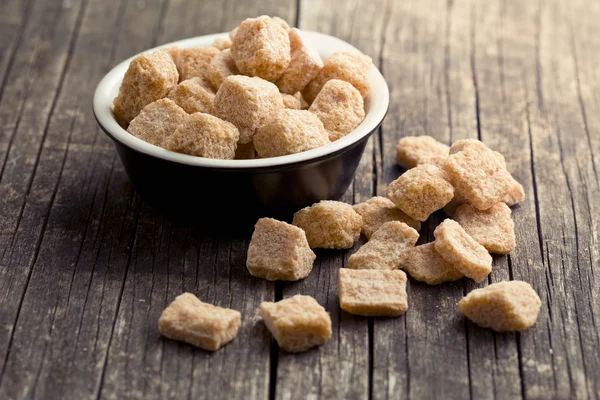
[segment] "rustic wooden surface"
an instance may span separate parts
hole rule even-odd
[[[199,1],[183,0],[0,0],[0,399],[175,398],[273,399],[336,398],[461,398],[596,399],[600,398],[600,188],[600,23],[600,1],[438,0],[340,0],[325,2],[314,0]],[[520,334],[497,334],[474,326],[457,313],[456,301],[478,285],[464,280],[431,288],[411,280],[409,287],[410,310],[396,319],[357,318],[338,310],[336,273],[352,252],[319,251],[314,271],[307,279],[294,283],[272,283],[250,277],[245,268],[246,239],[208,237],[192,226],[183,226],[143,203],[133,190],[110,141],[97,127],[91,112],[91,95],[100,78],[119,61],[146,48],[182,38],[229,30],[247,16],[278,15],[304,29],[326,32],[348,41],[372,57],[391,87],[391,109],[381,129],[369,142],[355,181],[342,200],[355,203],[385,192],[385,186],[402,172],[394,163],[394,145],[402,135],[429,134],[445,142],[473,136],[505,154],[509,168],[526,189],[527,200],[513,210],[518,246],[510,256],[496,258],[488,283],[506,279],[530,281],[544,301],[536,327]],[[214,355],[160,338],[155,324],[164,305],[184,290],[196,293],[203,300],[241,310],[246,320],[236,340]],[[297,294],[311,294],[331,312],[334,334],[328,345],[299,355],[280,353],[255,313],[260,302]],[[444,217],[437,215],[422,231],[422,241],[431,239],[432,228]]]

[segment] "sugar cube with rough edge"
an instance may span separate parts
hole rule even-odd
[[[213,42],[212,46],[222,51],[230,48],[232,44],[232,42],[230,38],[218,38]]]
[[[232,41],[231,53],[240,72],[246,75],[259,77],[272,82],[278,79],[290,64],[290,41],[287,31],[280,22],[276,21],[267,16],[247,19],[241,23]]]
[[[278,24],[282,27],[287,31],[288,31],[291,29],[289,24],[283,19],[277,16],[273,16],[272,19],[272,21]]]
[[[402,270],[357,270],[342,268],[339,271],[339,298],[340,306],[343,310],[352,314],[364,316],[393,317],[404,314],[408,308],[408,302],[406,289],[407,277]]]
[[[467,148],[471,148],[478,151],[487,153],[498,160],[502,164],[505,169],[506,167],[506,161],[504,157],[501,153],[492,150],[487,147],[484,143],[479,140],[475,139],[463,139],[457,141],[453,143],[449,150],[449,154],[454,154]]]
[[[302,104],[300,99],[292,95],[284,93],[282,93],[282,99],[285,107],[289,109],[300,110],[302,109]]]
[[[446,219],[435,229],[434,234],[435,239],[434,243],[435,249],[446,261],[450,263],[461,273],[479,283],[490,274],[492,267],[492,258],[488,251],[474,239],[455,221],[450,219]]]
[[[399,268],[404,270],[416,280],[424,282],[430,285],[437,285],[449,281],[453,281],[462,278],[463,274],[456,269],[453,265],[443,259],[443,258],[435,249],[434,243],[433,242],[410,248],[404,254]]]
[[[155,146],[164,147],[166,142],[174,132],[180,124],[184,122],[188,115],[183,109],[170,99],[160,99],[144,107],[139,114],[132,120],[127,129],[129,133]]]
[[[173,101],[189,114],[192,114],[197,112],[208,113],[212,111],[212,105],[215,95],[210,86],[207,82],[200,78],[195,77],[181,82],[170,91],[167,97]]]
[[[316,256],[309,246],[305,232],[296,226],[270,218],[260,218],[256,224],[248,250],[247,259],[247,268],[251,275],[269,280],[280,280],[293,281],[305,278],[310,274]]]
[[[234,159],[253,159],[257,158],[256,150],[255,149],[254,144],[251,142],[246,144],[242,144],[238,143]]]
[[[200,47],[196,48],[185,48],[180,51],[177,60],[177,66],[181,81],[183,81],[195,77],[206,79],[206,68],[213,58],[220,53],[220,50],[214,47]]]
[[[337,201],[324,200],[304,208],[294,214],[293,220],[293,224],[304,230],[311,248],[347,249],[352,247],[359,239],[362,226],[362,218],[359,214],[355,212],[351,205]]]
[[[399,268],[403,255],[407,250],[415,245],[419,237],[418,232],[403,222],[394,221],[384,223],[371,237],[370,240],[355,253],[350,256],[348,262],[348,268],[355,269],[369,269],[390,270]]]
[[[522,185],[511,176],[511,180],[508,191],[504,195],[501,200],[503,202],[509,206],[513,206],[520,203],[524,201],[526,197],[524,189]]]
[[[168,53],[164,51],[161,50],[150,53],[142,54],[134,58],[131,62],[125,74],[119,90],[119,95],[113,100],[114,108],[114,114],[117,121],[121,126],[126,127],[140,112],[147,105],[166,96],[169,92],[178,82],[178,74],[176,66]]]
[[[362,97],[357,89],[347,82],[336,79],[332,79],[325,83],[321,90],[309,108],[309,111],[318,116],[327,131],[332,142],[345,136],[356,128],[365,119],[364,102]]]
[[[397,144],[396,160],[398,165],[406,169],[414,168],[418,165],[428,163],[432,163],[439,167],[444,159],[449,155],[449,147],[430,136],[414,136],[404,137],[399,140]]]
[[[302,93],[307,102],[312,103],[326,82],[332,79],[339,79],[351,83],[360,92],[363,99],[368,95],[371,86],[370,73],[372,65],[372,61],[369,56],[362,54],[347,52],[336,52],[324,62],[324,65],[317,75],[302,91]]]
[[[468,234],[491,253],[502,254],[509,254],[516,246],[516,242],[514,230],[514,223],[511,217],[511,209],[504,203],[500,202],[486,210],[479,210],[471,205],[465,204],[458,207],[455,212],[453,217],[464,229]]]
[[[287,68],[275,83],[282,93],[293,94],[304,89],[309,82],[315,78],[324,65],[317,51],[312,48],[302,37],[298,29],[294,28],[288,31],[290,40],[291,52],[291,60]]]
[[[497,158],[489,156],[489,153],[479,151],[471,147],[467,147],[462,150],[448,157],[443,167],[447,177],[454,187],[457,194],[479,209],[484,210],[499,202],[510,189],[513,180],[510,174],[502,165]]]
[[[309,108],[310,105],[308,104],[302,95],[301,92],[298,92],[293,95],[293,96],[299,100],[301,104],[301,109],[305,110]]]
[[[424,221],[434,212],[441,209],[451,201],[454,195],[454,189],[451,184],[444,179],[445,177],[441,170],[432,164],[423,164],[411,169],[410,169],[389,185],[386,192],[387,197],[394,202],[397,207],[412,218],[420,221]]]
[[[227,77],[220,86],[213,103],[213,115],[233,123],[240,132],[240,143],[245,144],[250,143],[257,129],[278,111],[284,108],[282,97],[274,84],[260,78],[236,75]]]
[[[492,284],[480,289],[473,290],[459,301],[458,306],[460,310],[466,317],[479,326],[499,332],[516,331],[522,331],[534,325],[538,317],[541,306],[541,301],[538,295],[529,283],[522,281],[504,281]]]
[[[239,72],[232,57],[229,49],[227,49],[215,56],[211,61],[206,68],[206,76],[214,88],[218,90],[222,83],[228,76],[235,75],[239,75]]]
[[[183,293],[176,298],[162,313],[159,319],[158,328],[161,334],[168,338],[179,341],[183,341],[190,344],[208,351],[215,351],[233,340],[237,334],[241,324],[241,313],[235,310],[224,308],[201,302],[197,297],[190,293]]]
[[[362,216],[363,220],[362,233],[369,239],[378,228],[386,222],[395,221],[403,222],[412,228],[418,231],[421,227],[421,223],[415,220],[396,207],[394,203],[386,197],[377,196],[353,206],[354,210]]]
[[[264,158],[269,157],[275,157],[297,153],[323,146],[330,143],[328,135],[323,126],[322,122],[313,114],[308,111],[300,110],[283,109],[272,115],[259,129],[254,136],[253,140],[255,148],[259,156]]]
[[[175,131],[166,142],[165,147],[169,150],[185,154],[214,159],[233,159],[234,157],[239,137],[239,132],[236,127],[232,124],[206,113],[195,113],[188,116],[184,121]]]
[[[330,339],[332,332],[330,315],[313,297],[304,295],[297,295],[277,302],[261,302],[260,307],[260,314],[266,326],[282,349],[291,353],[303,352],[313,347],[323,345]]]

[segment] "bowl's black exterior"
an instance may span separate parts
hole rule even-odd
[[[292,164],[259,168],[215,168],[187,165],[166,160],[140,152],[124,145],[104,130],[114,141],[121,160],[136,190],[145,202],[165,212],[194,220],[212,229],[216,227],[227,229],[233,227],[252,226],[260,216],[270,216],[289,221],[295,211],[324,199],[338,199],[347,189],[352,181],[367,142],[373,131],[348,147],[322,157]]]

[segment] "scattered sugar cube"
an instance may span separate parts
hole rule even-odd
[[[439,142],[430,136],[410,136],[401,138],[398,142],[396,158],[398,165],[406,169],[413,168],[420,164],[431,163],[439,167],[449,154],[449,146]]]
[[[240,133],[240,144],[250,143],[258,127],[265,123],[268,118],[284,107],[281,96],[275,85],[258,77],[250,77],[238,75],[227,77],[217,91],[213,104],[213,115],[232,123],[237,127]]]
[[[177,67],[179,71],[181,81],[182,81],[196,77],[206,79],[206,69],[211,60],[221,52],[216,47],[201,47],[199,48],[186,48],[181,50],[177,59]]]
[[[394,317],[405,313],[408,308],[408,303],[406,289],[407,278],[405,272],[398,270],[357,270],[342,268],[339,272],[339,295],[340,307],[348,313],[364,316],[381,316]]]
[[[323,67],[316,76],[302,91],[304,98],[310,103],[312,103],[326,82],[332,79],[339,79],[351,83],[361,94],[364,99],[369,92],[371,84],[370,79],[370,73],[372,65],[372,60],[368,55],[346,52],[336,52],[329,57],[325,62]]]
[[[251,142],[246,144],[242,144],[238,143],[234,159],[253,159],[257,158],[257,154],[253,143]]]
[[[167,97],[173,101],[189,114],[199,112],[204,113],[208,113],[212,110],[212,105],[215,95],[210,86],[207,82],[200,78],[195,77],[181,82],[169,92]]]
[[[349,83],[338,79],[332,79],[327,81],[309,108],[309,111],[314,113],[322,122],[329,135],[331,141],[337,140],[351,132],[365,119],[364,102],[360,92]]]
[[[354,210],[362,216],[363,220],[362,233],[369,239],[378,228],[386,222],[395,221],[403,222],[412,228],[418,231],[421,227],[421,223],[415,220],[396,207],[394,203],[386,197],[376,196],[366,201],[353,206]]]
[[[232,41],[231,53],[240,72],[246,75],[259,77],[272,82],[276,81],[286,69],[290,63],[290,42],[287,30],[279,21],[275,21],[266,15],[256,18],[249,18],[241,23]]]
[[[208,65],[206,69],[206,76],[214,88],[218,90],[222,83],[228,76],[235,75],[239,75],[239,72],[231,55],[231,51],[227,49],[215,56]]]
[[[313,114],[308,111],[300,110],[283,109],[272,115],[259,129],[254,136],[254,145],[259,156],[262,157],[274,157],[298,153],[320,147],[330,143],[328,135],[319,119]]]
[[[502,281],[485,287],[485,288],[473,290],[459,301],[458,306],[461,312],[469,319],[479,326],[500,332],[513,331],[521,331],[535,325],[541,306],[541,300],[529,283],[521,281]]]
[[[302,352],[325,343],[330,339],[332,333],[330,316],[322,306],[312,297],[303,295],[297,295],[275,303],[271,302],[263,302],[260,306],[260,313],[267,327],[281,348],[290,353]]]
[[[516,246],[516,242],[514,230],[514,223],[511,217],[511,209],[504,203],[498,203],[486,210],[479,210],[471,205],[467,204],[462,205],[457,208],[454,214],[454,218],[464,229],[468,234],[491,253],[502,254],[509,254]]]
[[[410,169],[389,185],[386,193],[388,198],[393,201],[396,206],[412,218],[420,221],[424,221],[434,212],[442,208],[451,201],[454,195],[454,189],[451,184],[446,181],[444,173],[434,165],[428,164],[423,164],[411,169]]]
[[[489,152],[482,152],[470,147],[467,147],[462,150],[448,157],[443,167],[447,177],[454,187],[457,194],[479,209],[484,210],[492,206],[502,200],[503,196],[509,191],[512,181],[512,177],[502,165],[497,158],[489,156]]]
[[[307,277],[311,271],[316,256],[310,248],[304,231],[296,226],[269,218],[260,218],[256,224],[248,250],[247,261],[247,267],[251,275],[269,280],[283,280],[294,281]]]
[[[474,239],[455,221],[450,219],[446,219],[434,230],[435,243],[434,241],[435,249],[446,261],[450,263],[461,273],[477,282],[481,282],[486,277],[490,274],[492,267],[492,258],[488,251]]]
[[[522,202],[525,200],[525,192],[523,186],[511,176],[511,179],[509,185],[508,191],[504,195],[501,200],[503,202],[509,206],[513,206]]]
[[[337,201],[324,200],[320,202],[304,208],[295,213],[293,219],[293,224],[304,230],[311,248],[326,248],[345,249],[350,248],[356,243],[359,238],[362,226],[362,218],[359,214],[355,212],[351,205]]]
[[[208,351],[215,351],[224,345],[232,341],[236,336],[241,324],[241,313],[235,310],[224,308],[201,302],[197,297],[190,293],[182,293],[162,312],[158,326],[161,334],[171,339],[185,342]]]
[[[439,253],[435,249],[434,242],[410,248],[403,254],[403,258],[400,267],[415,279],[426,283],[430,285],[437,285],[449,281],[453,281],[462,278],[463,274],[456,269],[453,265],[443,259]]]
[[[348,268],[355,269],[367,269],[390,270],[397,269],[400,265],[404,254],[407,250],[415,245],[419,237],[418,232],[403,222],[394,221],[384,223],[371,237],[370,240],[355,253],[350,256],[348,262]]]
[[[173,87],[177,84],[178,78],[178,74],[176,66],[168,53],[160,50],[152,53],[141,54],[132,60],[125,74],[117,96],[114,100],[114,114],[117,121],[121,126],[126,127],[140,112],[147,105],[166,96]]]
[[[309,82],[315,78],[324,65],[319,54],[302,38],[298,29],[294,28],[288,31],[291,49],[291,60],[287,68],[275,83],[282,93],[293,94],[303,89]]]
[[[454,154],[465,149],[466,148],[470,148],[478,151],[487,153],[498,160],[506,170],[506,161],[503,155],[497,151],[493,151],[487,147],[484,143],[479,140],[475,139],[462,139],[464,140],[459,140],[453,143],[449,150],[449,154]]]
[[[209,114],[201,113],[195,113],[188,116],[185,120],[175,131],[166,143],[166,149],[185,154],[214,159],[233,159],[235,154],[239,133],[237,129],[233,124],[222,120]]]
[[[302,104],[299,98],[296,97],[292,95],[284,93],[282,93],[282,99],[285,107],[289,109],[300,110],[302,109]]]
[[[212,47],[216,48],[221,51],[231,48],[232,42],[230,38],[218,38],[213,42]]]
[[[141,139],[156,146],[163,147],[167,141],[180,124],[182,124],[188,115],[185,111],[170,99],[160,99],[144,107],[139,114],[132,120],[127,129],[128,132]]]

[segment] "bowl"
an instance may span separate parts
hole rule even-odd
[[[224,226],[234,222],[238,224],[254,223],[259,216],[269,216],[286,219],[299,209],[324,199],[338,199],[345,192],[352,181],[368,139],[379,127],[387,112],[389,103],[389,90],[381,73],[373,66],[371,72],[372,89],[365,100],[366,118],[353,132],[330,144],[304,152],[280,157],[246,160],[217,160],[176,153],[150,144],[130,134],[116,122],[112,108],[112,101],[117,95],[123,77],[133,57],[120,63],[104,76],[95,91],[93,102],[94,115],[100,127],[113,141],[126,171],[135,189],[144,201],[166,212]],[[334,37],[316,32],[300,31],[303,38],[313,45],[324,60],[337,51],[359,52],[354,46]],[[146,51],[177,45],[182,48],[208,46],[217,38],[228,37],[228,32],[192,38],[163,45]]]

